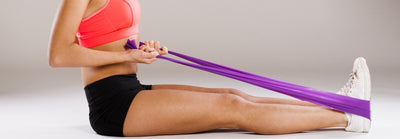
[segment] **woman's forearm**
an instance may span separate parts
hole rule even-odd
[[[52,67],[89,67],[106,65],[125,62],[133,62],[129,56],[130,56],[130,52],[131,50],[115,52],[95,50],[83,47],[76,43],[73,43],[69,46],[51,46],[49,52],[49,65]]]

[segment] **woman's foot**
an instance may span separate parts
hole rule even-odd
[[[353,71],[350,75],[350,78],[346,84],[337,94],[339,94],[369,101],[371,96],[371,86],[370,75],[368,67],[365,59],[361,57],[358,57],[354,62]],[[364,117],[357,115],[349,113],[345,113],[348,119],[348,124],[345,130],[351,132],[369,132],[370,128],[371,124],[370,126],[371,121],[368,119]]]

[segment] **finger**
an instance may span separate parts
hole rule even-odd
[[[143,51],[146,47],[143,45],[139,47],[140,48],[138,49]]]
[[[161,42],[157,41],[156,40],[154,49],[158,51],[156,52],[160,52],[160,43]]]
[[[162,55],[168,54],[168,50],[167,47],[163,46],[162,48],[161,46],[161,51],[159,52],[161,56]]]
[[[144,58],[143,63],[150,64],[156,60],[158,60],[156,58],[153,58],[149,59],[145,59]]]
[[[149,53],[150,52],[149,48],[150,49],[149,47],[145,47],[144,50],[145,52]]]
[[[151,63],[157,60],[157,58],[152,58],[147,60],[151,61],[149,62]]]
[[[149,46],[152,48],[154,48],[154,41],[152,39],[149,43]]]
[[[149,53],[155,51],[155,49],[150,47],[146,47],[145,49],[146,50],[144,51]]]
[[[148,47],[144,47],[143,50],[144,52],[148,53]]]
[[[160,53],[156,51],[152,51],[154,52],[150,52],[156,56],[160,55],[158,54]]]
[[[155,57],[159,54],[155,54],[154,52],[152,53],[142,53],[142,58],[146,59],[157,58]]]

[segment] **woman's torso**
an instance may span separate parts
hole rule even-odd
[[[96,67],[82,67],[81,71],[82,75],[82,79],[83,83],[85,86],[96,81],[109,76],[121,74],[129,74],[136,73],[137,71],[137,64],[135,63],[116,63],[118,64],[113,64],[100,66]],[[133,39],[137,41],[135,42],[140,42],[139,34],[135,34],[126,38],[118,40],[108,43],[93,47],[89,48],[90,49],[105,51],[125,51],[125,45],[128,39],[132,40]],[[85,18],[91,15],[102,8],[107,2],[107,0],[91,0],[88,6],[83,18]]]

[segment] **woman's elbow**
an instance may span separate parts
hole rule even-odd
[[[59,67],[63,67],[62,64],[63,66],[62,62],[63,63],[60,57],[61,56],[53,55],[50,54],[48,60],[49,66],[53,68]]]
[[[65,67],[66,61],[65,56],[64,58],[63,53],[58,53],[59,51],[54,50],[56,49],[51,49],[51,46],[48,54],[48,62],[49,66],[54,68],[59,67]]]
[[[53,68],[62,67],[67,67],[68,65],[69,60],[68,60],[69,55],[67,54],[70,52],[66,48],[68,47],[61,43],[50,43],[48,51],[48,62],[49,66]]]

